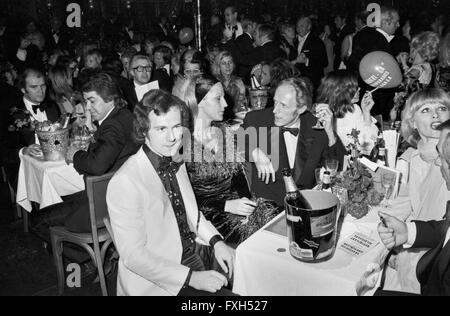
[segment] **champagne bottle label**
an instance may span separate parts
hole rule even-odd
[[[334,228],[334,224],[336,221],[336,213],[334,212],[330,212],[332,213],[319,217],[311,218],[311,233],[314,239],[315,238],[319,238],[327,235],[333,232],[334,232],[335,226]]]

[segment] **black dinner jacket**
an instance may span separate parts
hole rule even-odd
[[[121,87],[122,92],[125,100],[127,102],[128,108],[131,112],[133,112],[135,107],[138,102],[138,100],[135,89],[134,81],[132,80],[126,80],[128,81],[123,83]]]
[[[167,72],[165,69],[159,68],[161,69],[158,69],[154,70],[151,81],[158,81],[159,87],[160,89],[170,93],[172,93],[173,83],[173,81],[171,77]]]
[[[247,66],[252,67],[264,61],[270,63],[276,59],[281,57],[286,58],[285,52],[280,48],[279,44],[274,41],[269,42],[261,46],[253,48],[250,52],[246,53],[242,53],[238,48],[235,41],[230,41],[229,47],[233,55],[236,59],[239,66]]]
[[[325,46],[322,40],[318,37],[312,33],[310,33],[307,38],[303,46],[302,51],[310,61],[307,67],[306,64],[297,64],[297,67],[300,71],[302,76],[304,76],[310,79],[316,89],[319,87],[320,82],[324,75],[324,70],[328,65],[328,59]]]
[[[73,157],[74,166],[78,173],[85,176],[100,176],[118,170],[128,158],[136,153],[139,147],[133,140],[133,114],[126,108],[119,109],[115,108],[108,117],[99,127],[94,136],[94,141],[89,147],[87,151],[78,151]]]
[[[433,248],[421,258],[417,266],[417,275],[421,285],[421,294],[427,296],[450,296],[450,241],[444,246],[445,239],[449,228],[449,223],[445,221],[437,222],[434,221],[430,222],[416,222],[417,232],[417,237],[413,248]]]
[[[244,32],[242,35],[237,38],[236,37],[235,43],[237,48],[241,53],[245,55],[250,53],[253,51],[254,47],[253,45],[254,41],[252,37],[247,33]],[[238,65],[237,73],[240,78],[243,78],[245,83],[250,83],[250,75],[252,68],[251,66],[245,65]]]
[[[301,123],[300,132],[298,139],[296,158],[294,172],[294,179],[297,185],[301,189],[311,189],[316,185],[315,174],[315,169],[323,166],[325,160],[331,158],[338,159],[342,165],[346,151],[339,138],[336,135],[337,143],[331,147],[328,146],[329,141],[326,133],[322,130],[315,130],[311,128],[317,123],[317,119],[309,112],[306,112],[300,116]],[[264,151],[265,147],[268,153],[272,152],[271,139],[273,139],[273,143],[279,146],[278,157],[279,155],[279,166],[276,170],[276,182],[267,185],[258,178],[258,173],[255,164],[252,162],[252,191],[256,196],[275,201],[280,206],[284,205],[283,199],[286,193],[282,174],[282,170],[286,168],[290,169],[284,136],[280,131],[280,127],[275,127],[273,109],[264,109],[266,110],[252,112],[248,113],[244,121],[243,128],[249,132],[252,127],[257,128],[258,147]],[[267,139],[262,139],[259,129],[263,127],[269,128]],[[251,152],[255,149],[250,146],[246,146],[247,157],[251,157]],[[277,154],[274,149],[273,155]]]
[[[33,129],[27,128],[21,128],[16,135],[16,143],[17,149],[30,146],[30,145],[35,144],[35,133]],[[47,99],[43,103],[43,108],[47,116],[47,119],[53,123],[57,122],[60,118],[61,114],[60,110],[56,103],[51,101]],[[15,125],[14,121],[17,119],[21,119],[25,118],[23,113],[17,115],[15,114],[11,115],[10,120],[10,125]],[[16,106],[16,108],[22,111],[26,111],[26,107],[22,97]]]

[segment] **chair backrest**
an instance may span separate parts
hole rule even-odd
[[[104,223],[103,219],[109,217],[106,199],[107,188],[110,181],[115,173],[110,173],[105,175],[96,177],[86,177],[86,190],[88,197],[91,222],[91,225],[93,229],[100,227],[104,227]]]

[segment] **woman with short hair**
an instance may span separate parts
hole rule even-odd
[[[399,170],[402,163],[407,166],[402,175],[408,187],[408,197],[406,201],[401,198],[393,202],[392,213],[403,220],[410,221],[440,221],[446,213],[446,203],[450,198],[450,194],[440,171],[440,167],[435,164],[438,157],[437,146],[441,133],[438,129],[440,125],[450,119],[450,97],[441,89],[427,89],[413,93],[407,101],[402,115],[403,119],[401,132],[404,139],[412,146],[400,159],[398,166]],[[387,279],[393,289],[411,293],[420,293],[420,285],[417,279],[415,271],[417,262],[426,251],[417,251],[403,250],[396,258],[393,268],[388,270]]]

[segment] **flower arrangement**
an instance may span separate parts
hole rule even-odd
[[[8,130],[11,132],[18,131],[24,128],[29,128],[27,129],[35,130],[35,125],[36,121],[32,118],[31,114],[28,110],[24,109],[20,109],[16,107],[15,107],[11,109],[11,115],[14,119],[14,124],[9,126]]]
[[[365,166],[358,161],[359,156],[358,145],[359,143],[358,138],[360,131],[354,129],[350,135],[354,141],[349,145],[349,149],[352,153],[352,158],[349,169],[342,174],[342,176],[337,179],[338,184],[348,191],[349,201],[345,207],[346,209],[346,213],[357,219],[360,219],[367,215],[371,206],[378,206],[382,201],[383,197],[375,188],[371,173],[367,169]]]

